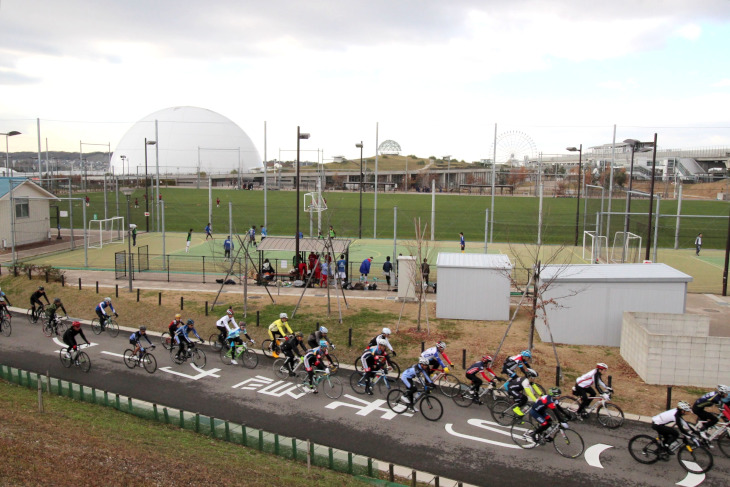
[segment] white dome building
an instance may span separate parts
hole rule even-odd
[[[155,174],[155,153],[159,154],[159,166],[160,174],[194,174],[199,170],[211,174],[230,174],[233,170],[247,172],[254,168],[262,168],[262,160],[250,137],[237,125],[229,119],[208,109],[187,106],[167,108],[150,114],[133,125],[125,134],[116,146],[111,162],[115,174],[144,174],[145,156],[145,137],[148,141],[155,141],[155,121],[157,121],[158,145],[148,145],[147,150],[148,174]]]

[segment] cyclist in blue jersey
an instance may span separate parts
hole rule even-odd
[[[525,433],[525,438],[530,438],[537,443],[541,433],[547,430],[551,426],[552,418],[548,413],[548,409],[553,410],[562,427],[567,429],[569,427],[567,423],[567,415],[561,406],[557,403],[556,398],[560,396],[561,391],[558,387],[554,387],[549,390],[549,394],[541,396],[531,407],[529,413],[537,422],[539,426],[531,433],[529,432]]]
[[[237,362],[233,353],[235,349],[235,345],[243,345],[243,342],[239,334],[243,334],[249,341],[252,345],[256,342],[248,335],[246,328],[245,329],[246,323],[241,321],[241,326],[238,326],[229,332],[226,338],[226,342],[228,346],[227,356],[232,357],[231,364],[237,365]]]
[[[434,370],[440,367],[448,374],[450,369],[445,365],[447,364],[453,367],[454,365],[445,353],[446,344],[442,341],[438,341],[435,346],[428,349],[421,353],[421,357],[425,358],[429,360],[430,369]]]
[[[96,306],[95,311],[99,318],[101,329],[104,330],[105,328],[105,323],[109,316],[107,313],[106,309],[109,308],[116,318],[118,315],[113,306],[110,297],[106,297],[105,299]]]
[[[531,367],[527,360],[532,357],[530,350],[523,350],[520,354],[513,356],[507,358],[503,364],[502,373],[504,374],[508,374],[510,379],[514,378],[516,375],[516,369],[522,369],[523,374],[528,377],[528,371]]]
[[[194,345],[188,336],[191,332],[200,340],[200,344],[205,342],[199,335],[194,327],[194,320],[188,319],[185,325],[178,327],[175,333],[175,342],[180,346],[176,355],[179,361],[186,349],[194,347]]]
[[[367,348],[361,357],[365,381],[365,390],[368,395],[372,395],[373,393],[371,383],[372,378],[376,371],[380,370],[384,362],[378,359],[378,357],[387,357],[385,340],[378,337],[376,346]]]
[[[717,390],[706,393],[696,400],[692,406],[692,411],[698,418],[704,422],[699,429],[699,433],[703,438],[707,439],[705,431],[715,425],[718,421],[717,415],[705,411],[705,408],[714,406],[720,408],[722,402],[730,393],[730,387],[723,385],[718,385]]]
[[[150,340],[146,333],[146,326],[139,326],[139,330],[131,334],[129,340],[130,344],[134,346],[134,350],[133,354],[138,356],[141,359],[144,348],[143,349],[140,342],[142,337],[144,337],[148,344],[152,345]]]
[[[433,383],[429,375],[429,358],[421,357],[416,365],[409,368],[401,374],[401,380],[407,388],[405,395],[408,401],[408,410],[411,412],[417,412],[414,402],[414,394],[416,391],[416,379],[425,387],[427,387],[427,383],[432,385]],[[419,378],[420,375],[423,379]]]

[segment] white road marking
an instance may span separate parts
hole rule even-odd
[[[216,368],[209,370],[211,371],[206,371],[202,370],[191,364],[192,367],[199,372],[198,375],[194,376],[172,370],[170,366],[158,368],[159,370],[175,375],[198,381],[200,379],[208,376],[213,377],[219,378],[221,377],[215,373],[218,372],[222,369]]]
[[[685,478],[681,481],[675,484],[684,487],[694,487],[700,485],[705,479],[705,473],[697,474],[688,472]],[[684,462],[689,468],[696,469],[700,469],[699,465],[693,462],[686,461]]]
[[[496,441],[470,435],[454,432],[452,423],[447,423],[445,426],[445,430],[450,434],[457,437],[468,439],[475,441],[489,444],[502,447],[514,449],[522,449],[513,443],[511,444]]]
[[[58,345],[61,347],[67,348],[69,346],[63,342],[57,337],[53,337],[53,341]],[[83,344],[79,344],[79,348],[86,348],[98,345],[97,343],[92,342],[87,345]]]
[[[328,409],[335,409],[339,407],[347,407],[359,410],[355,415],[366,416],[373,412],[382,412],[380,418],[390,420],[401,415],[394,412],[390,408],[382,406],[387,404],[387,400],[378,399],[371,402],[345,393],[344,397],[359,404],[353,404],[342,401],[335,401],[324,407]],[[412,417],[414,413],[403,412],[402,416]]]
[[[258,375],[252,378],[247,379],[230,387],[235,388],[240,388],[244,390],[255,390],[264,385],[268,385],[275,381],[272,379],[262,376]]]
[[[99,353],[109,355],[121,358],[124,358],[124,356],[125,355],[112,352],[104,351],[102,351]]]
[[[600,461],[600,454],[605,450],[614,446],[599,443],[590,447],[585,450],[585,459],[590,466],[598,468],[604,468]]]

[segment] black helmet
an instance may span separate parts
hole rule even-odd
[[[55,297],[53,302],[56,303],[61,303],[61,299],[59,297]]]
[[[44,291],[44,287],[43,286],[39,286],[38,290],[40,291]]]
[[[139,327],[139,331],[144,332],[146,331],[146,326],[143,325]]]
[[[190,325],[194,325],[194,320],[190,319],[187,320],[187,325],[192,326]]]

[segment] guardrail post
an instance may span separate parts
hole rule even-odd
[[[128,397],[128,412],[131,414],[133,414],[133,402],[131,397]]]
[[[329,469],[333,469],[334,465],[334,460],[333,449],[334,448],[330,447],[328,449],[328,467]]]
[[[258,447],[259,451],[263,451],[263,446],[264,442],[263,437],[263,430],[259,430],[258,443]]]
[[[311,443],[309,439],[307,439],[307,466],[308,470],[311,470]]]
[[[228,420],[227,422],[226,420],[224,424],[225,426],[225,440],[229,442],[230,442],[230,428]]]
[[[117,410],[121,410],[120,399],[120,395],[118,394],[115,395],[115,400],[116,408]]]
[[[43,413],[44,411],[43,399],[42,382],[41,377],[38,373],[37,379],[37,383],[38,403],[39,413]]]
[[[666,404],[666,408],[667,410],[671,409],[672,388],[672,386],[668,386],[667,389]]]
[[[181,409],[179,412],[179,427],[184,429],[184,411]]]
[[[180,310],[184,310],[184,298],[182,295],[180,298]]]
[[[45,282],[48,283],[49,283],[49,271],[45,271]]]
[[[65,287],[65,277],[66,276],[62,275],[61,276],[62,287]]]
[[[137,289],[136,292],[137,290],[136,301],[139,302],[140,300],[140,290],[138,287]]]
[[[202,259],[202,273],[203,283],[206,283],[205,278],[205,256],[203,256]]]
[[[347,469],[348,474],[352,475],[353,473],[353,463],[352,452],[348,452],[348,471]]]
[[[119,296],[119,286],[117,283],[115,286],[115,297],[118,298]]]
[[[278,456],[280,452],[279,443],[279,436],[280,435],[276,434],[274,436],[274,454]]]
[[[260,321],[260,313],[258,310],[256,313],[256,327],[259,327]]]
[[[216,438],[215,426],[215,419],[212,417],[209,418],[209,423],[211,432],[211,436],[214,438]]]
[[[80,400],[83,402],[85,402],[84,386],[82,385],[80,385],[79,388],[80,396]]]
[[[242,443],[244,446],[248,446],[247,429],[245,424],[243,424],[241,425],[242,429]]]
[[[200,428],[200,417],[199,413],[195,413],[195,432],[198,433]]]
[[[411,481],[411,485],[412,487],[416,487],[417,485],[417,475],[416,470],[412,470]]]
[[[389,482],[393,482],[395,481],[394,472],[394,466],[391,462],[388,467],[388,476]]]
[[[99,283],[100,282],[96,281],[96,294],[99,294]]]
[[[165,424],[169,424],[169,413],[167,408],[163,408],[163,415]]]
[[[109,404],[108,399],[108,392],[106,391],[104,391],[104,405],[108,407]],[[60,379],[59,381],[59,387],[60,385]]]
[[[462,349],[462,368],[466,369],[466,349]]]
[[[352,328],[349,328],[348,333],[348,347],[351,347],[352,345]]]
[[[439,487],[440,483],[440,481],[439,476],[435,476],[433,480],[434,480],[434,487]]]
[[[368,457],[367,461],[367,465],[368,473],[367,472],[368,477],[374,477],[373,470],[373,459],[369,457]]]
[[[49,395],[51,392],[51,380],[50,375],[48,370],[47,369],[46,375],[47,379],[48,391]]]
[[[297,451],[296,438],[292,438],[292,459],[295,460],[297,459]]]
[[[162,293],[160,292],[158,292],[158,306],[161,306],[161,299]]]
[[[28,276],[29,280],[32,280],[32,268],[30,267],[28,267]]]
[[[205,316],[208,316],[209,314],[209,305],[208,301],[205,301]]]
[[[79,276],[78,281],[78,289],[81,290],[82,288],[81,278]]]
[[[157,404],[153,404],[153,412],[155,421],[159,422],[159,417],[158,408]]]

